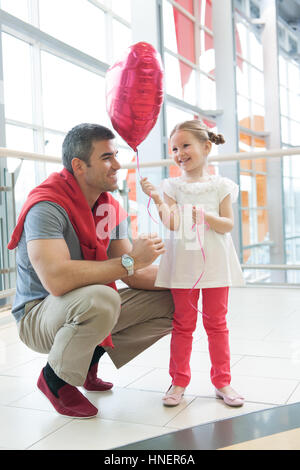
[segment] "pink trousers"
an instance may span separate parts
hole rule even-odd
[[[229,333],[227,328],[226,319],[229,287],[221,287],[219,288],[206,288],[202,289],[202,311],[202,315],[203,325],[206,331],[208,337],[209,351],[211,362],[211,380],[213,385],[217,388],[221,388],[230,384],[231,379],[230,366]],[[185,387],[189,384],[191,378],[190,363],[190,358],[192,350],[193,333],[196,328],[198,313],[192,306],[197,307],[200,291],[199,289],[194,289],[190,294],[190,289],[171,289],[173,297],[175,308],[171,341],[171,348],[169,372],[172,378],[172,384]]]

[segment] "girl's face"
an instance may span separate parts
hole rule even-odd
[[[203,142],[197,139],[192,132],[184,130],[180,130],[173,135],[171,139],[171,145],[172,153],[175,163],[185,172],[190,172],[197,169],[203,168],[206,164],[207,155],[208,155],[211,148],[211,141],[205,141]]]

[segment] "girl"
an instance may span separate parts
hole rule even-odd
[[[194,120],[178,124],[170,135],[172,154],[175,162],[180,168],[183,174],[179,177],[166,179],[162,181],[163,201],[158,189],[145,178],[140,181],[145,194],[151,196],[156,205],[162,222],[170,231],[170,237],[165,243],[166,251],[161,260],[155,286],[170,288],[173,296],[175,310],[173,324],[169,370],[172,380],[172,384],[163,399],[164,404],[168,406],[178,406],[191,379],[190,364],[193,335],[197,320],[197,306],[201,287],[202,295],[203,324],[207,334],[211,364],[211,380],[216,390],[216,396],[223,399],[225,403],[231,406],[242,406],[245,399],[231,388],[229,339],[226,318],[229,286],[240,286],[244,284],[241,268],[234,247],[230,233],[234,225],[232,203],[236,201],[239,187],[230,179],[208,174],[206,170],[207,158],[213,143],[218,145],[225,142],[223,136],[214,134],[200,121]]]

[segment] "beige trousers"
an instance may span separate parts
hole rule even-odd
[[[74,290],[60,297],[50,295],[44,299],[30,302],[25,306],[25,314],[18,324],[20,339],[30,348],[38,352],[48,354],[48,362],[58,376],[71,385],[79,386],[84,383],[95,347],[105,339],[111,331],[114,348],[105,348],[116,367],[120,368],[136,356],[165,335],[171,332],[174,307],[170,291],[148,291],[125,288],[117,292],[112,288],[101,285],[92,285]]]

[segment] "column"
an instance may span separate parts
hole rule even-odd
[[[267,140],[267,149],[277,149],[281,147],[280,99],[279,90],[278,55],[277,28],[277,21],[276,0],[262,0],[260,4],[261,18],[264,23],[262,34],[262,39],[264,59],[265,93],[265,129],[271,134]],[[283,200],[282,158],[278,157],[267,160],[267,191],[269,222],[270,240],[274,242],[274,246],[270,248],[270,264],[285,264],[284,233]],[[286,278],[285,272],[275,271],[271,271],[272,281],[277,282],[284,283]]]
[[[213,25],[215,56],[216,63],[215,67],[217,108],[224,112],[216,117],[218,131],[224,135],[226,143],[218,147],[219,154],[228,154],[238,152],[239,135],[237,119],[237,115],[235,61],[235,46],[234,23],[233,13],[234,11],[232,0],[212,0],[213,12]],[[235,226],[232,232],[234,244],[241,261],[242,261],[241,242],[241,225],[239,209],[239,203],[233,204],[235,222]],[[220,172],[222,176],[227,177],[239,184],[239,162],[225,162],[220,164]]]

